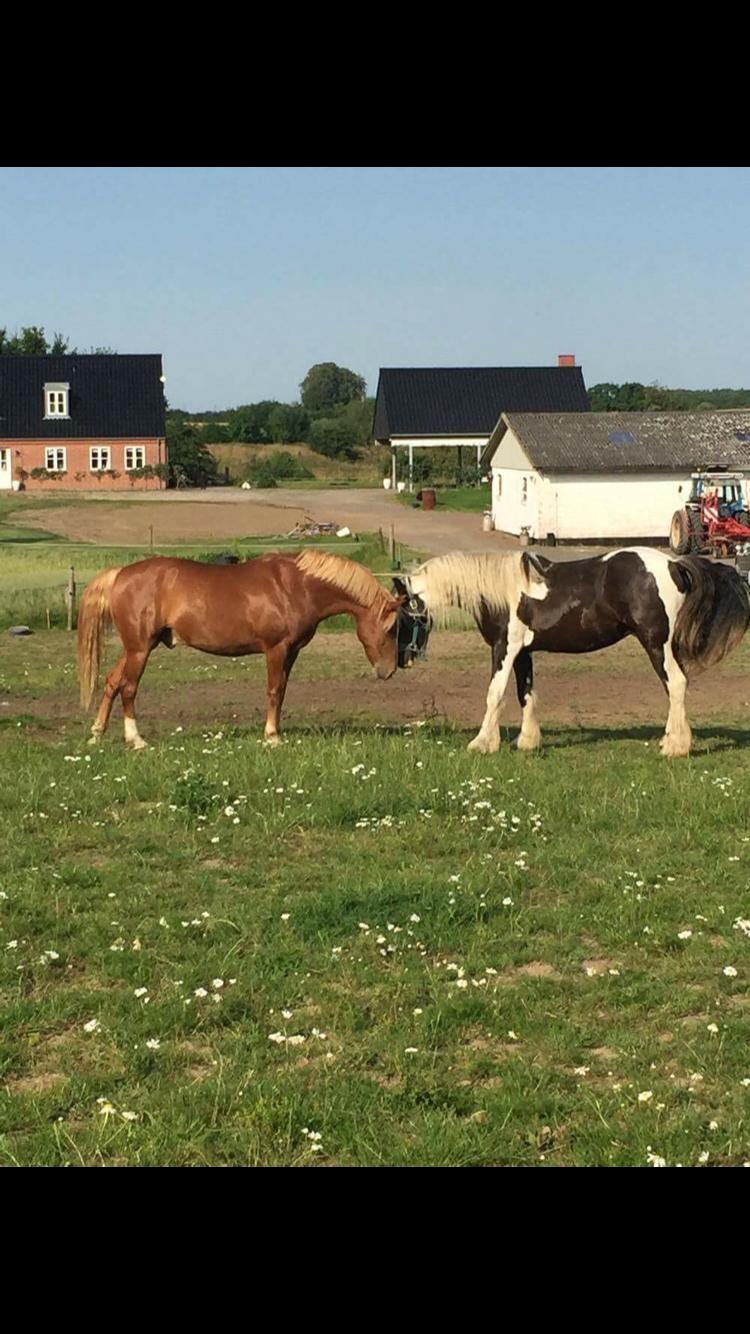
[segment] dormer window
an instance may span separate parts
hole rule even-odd
[[[46,383],[44,387],[45,405],[45,419],[69,418],[69,383]]]

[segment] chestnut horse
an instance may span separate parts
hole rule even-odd
[[[106,730],[115,697],[120,694],[123,706],[125,742],[137,750],[147,745],[138,733],[134,705],[139,684],[152,650],[160,643],[170,648],[181,643],[210,654],[233,656],[266,653],[268,703],[265,736],[270,743],[278,743],[280,714],[291,669],[301,649],[310,642],[322,620],[341,613],[355,617],[357,635],[379,678],[389,679],[399,664],[406,665],[402,617],[406,596],[395,596],[385,590],[366,568],[346,558],[312,549],[292,554],[268,554],[235,565],[212,565],[186,559],[156,557],[104,572],[89,583],[83,596],[78,623],[78,660],[82,706],[90,709],[96,694],[105,627],[113,622],[125,651],[107,678],[103,697],[93,725],[90,745],[100,740]]]

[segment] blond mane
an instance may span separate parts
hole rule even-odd
[[[478,616],[483,604],[495,612],[515,609],[522,594],[529,592],[537,577],[534,570],[525,571],[522,552],[470,554],[455,552],[431,559],[416,569],[410,576],[411,588],[423,598],[430,612],[440,620],[440,614],[458,608],[472,616]]]
[[[392,597],[383,589],[375,577],[363,566],[345,557],[308,548],[297,555],[295,559],[298,566],[304,572],[334,585],[365,607],[372,607],[379,604],[384,607],[393,601]]]

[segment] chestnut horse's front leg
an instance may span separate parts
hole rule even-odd
[[[121,688],[126,661],[126,656],[124,653],[113,670],[108,674],[103,697],[95,720],[92,726],[89,745],[98,744],[105,732],[109,723],[113,703]]]
[[[279,744],[280,716],[290,673],[302,645],[293,645],[282,643],[266,651],[267,673],[267,692],[268,704],[264,738],[271,744]]]

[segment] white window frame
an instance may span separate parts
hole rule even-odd
[[[67,472],[67,452],[66,447],[54,446],[47,446],[45,449],[45,468],[51,472]],[[57,465],[59,456],[62,456],[62,466]],[[53,463],[50,462],[50,455],[53,459]]]
[[[44,385],[45,403],[45,419],[69,419],[69,383],[48,383]]]
[[[145,446],[134,445],[124,447],[124,470],[131,471],[145,467],[146,463],[146,453]],[[128,455],[131,455],[131,463],[128,462]],[[140,462],[137,460],[140,455]]]
[[[92,472],[104,472],[110,470],[112,466],[111,459],[111,448],[108,446],[101,445],[89,447],[89,470]],[[94,464],[94,453],[98,456],[99,461],[97,465]],[[106,462],[102,461],[102,455],[106,455]]]

